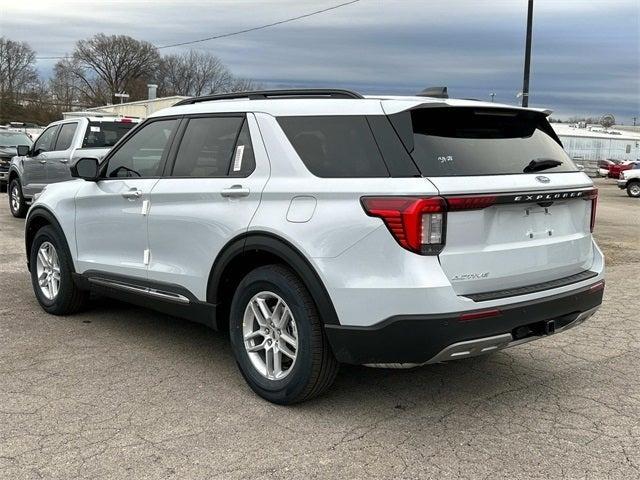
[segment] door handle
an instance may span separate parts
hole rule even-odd
[[[58,160],[62,163],[68,163],[68,159],[66,158],[62,158]]]
[[[38,163],[42,164],[46,164],[48,162],[44,159],[42,159],[38,161],[40,162]]]
[[[220,193],[222,197],[229,198],[234,198],[245,197],[250,194],[250,189],[246,188],[241,185],[234,185],[229,188],[222,189]]]
[[[121,194],[122,196],[123,197],[130,200],[134,200],[140,198],[142,195],[142,191],[135,188],[133,188],[128,191]]]

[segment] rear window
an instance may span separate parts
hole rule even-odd
[[[138,123],[131,122],[90,122],[85,133],[82,148],[110,148]]]
[[[579,171],[560,145],[545,117],[535,112],[511,110],[465,108],[429,108],[403,112],[389,117],[423,176],[464,176],[514,174],[525,173],[525,168],[535,160],[536,167],[528,172],[544,171],[550,173]]]
[[[296,116],[294,117],[279,117],[278,121],[288,139],[310,172],[318,177],[335,178],[370,177],[388,177],[389,173],[383,160],[366,117],[362,116]]]

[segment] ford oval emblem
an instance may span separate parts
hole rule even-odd
[[[550,183],[550,178],[549,178],[545,176],[535,176],[536,180],[540,182],[545,184]]]

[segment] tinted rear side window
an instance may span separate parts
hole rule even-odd
[[[390,117],[396,129],[412,128],[412,136],[402,132],[398,132],[423,176],[465,176],[511,174],[522,174],[532,160],[555,160],[562,162],[557,166],[541,170],[549,173],[578,171],[557,140],[547,121],[542,114],[516,110],[461,108],[428,108],[399,113]]]
[[[90,122],[86,130],[82,147],[85,148],[107,148],[111,147],[130,130],[138,123],[128,122]]]
[[[71,145],[78,123],[69,123],[67,124],[63,124],[58,135],[56,143],[54,150],[58,151],[62,151],[67,150]]]
[[[389,173],[384,162],[366,118],[362,116],[297,116],[295,117],[279,117],[278,122],[294,148],[310,172],[318,177],[335,178],[364,177],[388,177]]]

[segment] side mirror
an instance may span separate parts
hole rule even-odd
[[[99,161],[95,158],[88,157],[79,159],[75,164],[70,167],[72,177],[77,178],[81,178],[88,181],[94,181],[98,180],[100,171],[99,170]]]
[[[17,148],[17,155],[20,156],[26,156],[28,155],[30,150],[30,146],[26,145],[18,145]]]

